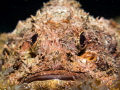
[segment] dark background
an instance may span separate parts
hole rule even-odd
[[[36,11],[39,9],[43,6],[43,2],[47,2],[50,0],[0,0],[0,32],[9,32],[13,30],[16,26],[16,25],[19,20],[24,20],[29,17],[31,16],[29,15],[35,15]],[[101,16],[108,19],[113,18],[117,16],[120,16],[120,0],[76,0],[81,3],[82,7],[85,11],[91,13],[89,14],[95,17],[101,17]]]

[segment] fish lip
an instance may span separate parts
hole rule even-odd
[[[74,81],[74,80],[79,78],[80,79],[84,79],[86,75],[85,74],[85,73],[78,72],[74,72],[62,70],[56,70],[54,71],[44,71],[32,74],[33,75],[28,75],[27,77],[22,79],[20,83],[30,83],[35,81],[39,81],[52,80],[58,79],[59,80]]]
[[[58,75],[36,75],[38,76],[34,76],[29,79],[24,80],[24,83],[30,83],[34,81],[39,81],[52,80],[58,79],[59,80],[74,80],[72,76]]]

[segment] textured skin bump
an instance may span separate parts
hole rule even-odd
[[[104,18],[95,19],[79,7],[82,6],[77,2],[73,0],[51,0],[50,2],[46,3],[42,9],[37,11],[36,16],[30,15],[32,16],[24,21],[19,21],[14,31],[8,35],[8,39],[4,47],[3,53],[1,58],[4,62],[2,67],[4,68],[3,73],[3,79],[8,80],[15,82],[14,86],[19,85],[25,83],[34,83],[34,81],[38,81],[50,79],[72,80],[77,79],[83,80],[86,78],[90,77],[94,79],[100,79],[101,83],[106,82],[105,85],[111,85],[117,78],[118,71],[117,66],[119,61],[117,40],[115,36],[117,32],[110,25],[110,21],[103,19]]]

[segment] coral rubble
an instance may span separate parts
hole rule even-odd
[[[52,0],[46,3],[42,9],[37,11],[36,15],[26,19],[25,21],[19,21],[14,31],[8,35],[8,38],[4,46],[3,53],[1,56],[2,68],[3,69],[0,75],[0,89],[22,90],[36,90],[40,89],[49,90],[50,88],[60,90],[105,90],[108,88],[112,90],[117,79],[119,72],[119,63],[120,59],[117,41],[116,36],[118,35],[114,28],[110,25],[110,21],[103,18],[97,19],[99,18],[94,18],[80,8],[81,5],[77,2],[73,0]],[[49,80],[54,84],[47,87]]]

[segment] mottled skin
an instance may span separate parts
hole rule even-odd
[[[6,69],[11,68],[11,72],[9,69],[9,73],[7,76],[8,79],[16,82],[16,84],[27,82],[28,83],[38,80],[56,79],[69,80],[73,80],[73,75],[76,79],[79,78],[83,79],[90,76],[95,78],[99,78],[101,81],[105,81],[109,80],[108,83],[109,84],[113,83],[111,82],[116,79],[117,69],[117,64],[116,66],[118,60],[117,47],[117,43],[116,39],[114,35],[115,31],[109,26],[109,21],[106,20],[102,18],[100,19],[95,19],[81,9],[79,8],[79,4],[73,0],[53,0],[45,4],[43,9],[42,10],[38,10],[36,16],[32,16],[25,21],[19,21],[19,22],[16,28],[9,36],[6,44],[3,51],[4,62],[3,67]]]

